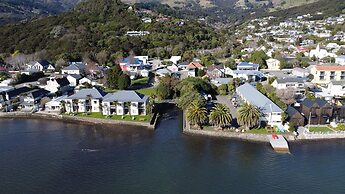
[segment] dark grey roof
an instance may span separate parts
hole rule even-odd
[[[44,89],[36,89],[34,90],[33,90],[29,92],[28,91],[28,95],[32,97],[34,99],[41,98],[47,96],[50,92]]]
[[[318,105],[320,107],[324,107],[322,106],[328,105],[327,101],[324,100],[320,98],[316,98],[316,100],[313,100],[306,98],[301,102],[301,104],[306,106],[310,108],[314,105]]]
[[[64,78],[56,78],[57,83],[61,86],[66,86],[70,84],[70,83],[66,77],[62,77]]]
[[[64,68],[62,69],[64,70],[80,70],[78,66],[74,64],[72,64],[68,66]]]
[[[17,97],[21,94],[26,93],[34,89],[26,87],[20,87],[22,88],[18,88],[7,92],[7,93],[9,97],[8,101],[9,100],[13,98]]]
[[[51,63],[46,60],[41,60],[37,62],[40,63],[44,68],[48,68]],[[53,65],[52,64],[52,66],[53,66]]]
[[[64,70],[81,70],[85,69],[85,64],[81,63],[75,63],[71,64],[63,69]]]
[[[110,102],[116,101],[125,102],[146,102],[148,98],[148,96],[142,94],[135,91],[130,91],[122,90],[114,93],[110,93],[105,96],[103,101]]]
[[[303,78],[293,77],[282,77],[284,78],[279,78],[276,80],[278,84],[279,83],[304,83],[304,79]]]
[[[249,103],[258,107],[261,108],[263,113],[279,112],[283,112],[283,110],[281,109],[274,103],[260,92],[255,88],[251,85],[247,83],[244,84],[240,86],[236,89],[239,94]]]
[[[77,92],[73,95],[70,96],[66,99],[87,99],[85,98],[89,95],[91,95],[93,99],[99,99],[103,98],[106,94],[106,93],[100,90],[93,88],[91,89],[83,89]]]
[[[296,114],[302,114],[294,108],[295,107],[290,106],[289,105],[286,111],[286,112],[290,118],[291,117],[294,116]]]

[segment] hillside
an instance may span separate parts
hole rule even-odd
[[[82,0],[34,0],[36,1],[28,0],[2,0],[0,3],[0,24],[28,19],[44,15],[51,15],[58,14],[71,8]]]
[[[109,53],[114,53],[118,52],[128,55],[131,50],[138,55],[142,55],[159,56],[164,57],[169,54],[182,54],[189,50],[189,54],[199,49],[211,49],[220,46],[222,39],[220,35],[215,30],[192,21],[186,21],[182,24],[180,20],[172,18],[167,21],[154,21],[151,23],[143,23],[138,14],[128,9],[129,6],[116,0],[89,0],[89,1],[81,3],[73,10],[58,16],[52,16],[35,20],[22,24],[3,26],[0,30],[0,38],[3,42],[0,45],[0,53],[10,54],[16,52],[28,54],[40,51],[45,50],[49,59],[57,59],[61,58],[72,59],[79,59],[86,51],[92,55],[104,50]],[[132,31],[134,30],[150,31],[149,35],[138,37],[131,37],[126,35],[126,31]]]
[[[204,19],[207,24],[216,27],[227,27],[236,25],[253,18],[264,15],[271,14],[284,17],[289,17],[290,13],[295,13],[295,10],[302,14],[310,13],[309,7],[314,7],[320,8],[318,9],[322,11],[325,3],[327,8],[333,4],[327,4],[328,0],[203,0],[199,1],[195,0],[161,0],[163,1],[155,0],[144,0],[140,1],[136,0],[123,0],[129,3],[134,3],[140,7],[144,7],[150,9],[155,9],[165,13],[161,6],[168,5],[175,10],[174,13],[170,13],[182,18],[195,19]],[[158,6],[161,2],[164,5]],[[319,4],[323,6],[318,6]]]

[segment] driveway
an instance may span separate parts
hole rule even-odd
[[[236,127],[238,127],[237,120],[237,108],[235,108],[231,101],[231,99],[229,95],[224,96],[220,95],[218,95],[217,97],[216,95],[216,100],[213,102],[217,103],[224,104],[229,107],[233,120],[233,121],[232,125]]]

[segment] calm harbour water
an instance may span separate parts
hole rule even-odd
[[[291,144],[291,154],[280,154],[273,152],[269,145],[230,140],[187,136],[181,133],[181,116],[171,116],[166,114],[155,132],[133,127],[115,127],[80,125],[54,121],[16,119],[12,120],[0,120],[0,193],[300,193],[345,193],[345,141],[337,141],[298,143]],[[172,111],[168,114],[177,115],[178,111]]]

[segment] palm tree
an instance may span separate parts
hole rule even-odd
[[[79,100],[78,99],[74,99],[72,100],[73,108],[76,108],[76,113],[78,114],[79,109],[78,102],[79,104]]]
[[[65,113],[66,111],[66,103],[63,99],[61,102],[60,100],[60,111],[61,113]]]
[[[112,103],[111,101],[110,108],[111,110],[111,106],[115,106],[115,113],[117,116],[117,106],[121,104],[117,101],[113,101]]]
[[[216,104],[213,108],[210,114],[210,121],[212,124],[217,126],[221,128],[225,127],[226,125],[230,125],[232,120],[232,116],[230,112],[230,110],[226,105],[222,104]]]
[[[202,125],[207,121],[207,112],[206,108],[202,107],[199,103],[195,102],[193,102],[187,109],[187,115],[186,113],[187,118],[192,125],[196,125],[201,129],[202,129]]]
[[[128,110],[128,114],[131,115],[131,102],[124,102],[124,107],[126,110],[126,106]]]
[[[146,105],[146,114],[150,115],[151,114],[152,114],[154,109],[155,103],[155,95],[151,95],[149,98],[148,103]]]
[[[72,104],[69,100],[67,103],[67,104],[69,107],[69,113],[73,112],[72,111]]]
[[[246,130],[248,130],[253,127],[257,125],[259,121],[259,119],[262,114],[261,110],[257,107],[248,103],[243,103],[245,104],[242,104],[237,113],[238,117],[237,119],[239,124],[245,126]]]
[[[92,99],[92,95],[90,94],[86,96],[86,107],[88,112],[91,112],[92,108],[91,104],[92,102],[91,103]]]

